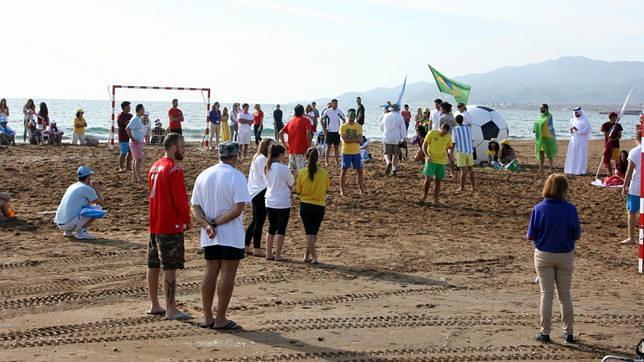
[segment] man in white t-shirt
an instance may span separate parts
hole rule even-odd
[[[251,140],[251,135],[252,131],[251,126],[254,122],[253,115],[249,111],[249,104],[245,103],[242,106],[242,112],[239,113],[238,118],[238,131],[239,135],[238,137],[241,148],[241,160],[244,160]]]
[[[194,185],[191,202],[191,213],[194,220],[201,226],[200,239],[206,261],[206,268],[202,288],[204,323],[199,326],[204,328],[223,329],[227,330],[240,328],[235,322],[226,318],[226,314],[233,291],[236,273],[240,260],[244,258],[245,240],[245,233],[243,225],[243,210],[246,204],[251,202],[247,187],[247,179],[236,167],[239,154],[239,144],[228,141],[219,145],[219,163],[203,171],[197,178]],[[217,282],[218,274],[222,274],[219,287],[216,317],[212,316],[212,306]]]
[[[467,110],[466,104],[462,103],[458,103],[457,106],[458,111],[454,116],[458,115],[459,114],[463,116],[463,126],[470,126],[474,123],[472,117]]]
[[[444,102],[440,99],[436,99],[434,100],[435,110],[431,112],[430,119],[431,117],[431,122],[429,127],[429,131],[434,129],[439,130],[441,129],[440,120],[441,116],[443,115],[441,111],[441,104]]]
[[[621,242],[623,244],[629,244],[638,242],[638,225],[640,205],[641,169],[641,135],[640,126],[637,124],[635,139],[638,145],[629,151],[628,158],[628,165],[624,181],[624,185],[622,191],[622,195],[627,196],[628,226],[629,237]]]
[[[385,175],[397,175],[397,163],[399,158],[400,148],[400,144],[406,139],[407,133],[407,129],[403,118],[400,113],[399,104],[393,104],[387,108],[389,112],[383,115],[380,125],[380,129],[383,133],[382,141],[384,145],[384,156],[386,164],[385,169]]]
[[[325,163],[328,167],[328,161],[331,148],[334,150],[334,157],[337,165],[340,165],[339,147],[340,143],[340,134],[339,132],[341,124],[345,122],[345,116],[342,110],[338,109],[338,102],[336,98],[331,101],[331,108],[327,108],[323,115],[326,118],[327,122],[322,124],[325,134],[325,138],[327,146],[327,150],[325,156]]]
[[[54,222],[63,233],[65,237],[73,237],[76,230],[76,239],[85,240],[90,240],[97,239],[86,230],[96,219],[104,217],[105,213],[100,207],[104,204],[104,200],[96,184],[92,183],[91,176],[95,173],[88,166],[80,166],[77,171],[78,182],[75,183],[68,187],[57,209]]]

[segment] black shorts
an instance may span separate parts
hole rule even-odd
[[[326,137],[326,141],[327,145],[340,145],[340,136],[339,132],[328,132]]]
[[[147,259],[148,264],[148,268],[158,268],[162,267],[165,270],[184,269],[184,236],[183,232],[178,234],[150,234]]]
[[[244,249],[234,248],[235,247],[216,245],[211,246],[203,247],[204,253],[204,260],[239,260],[244,259]]]
[[[180,129],[169,129],[169,133],[175,133],[182,134],[182,128],[178,128]]]
[[[268,235],[286,235],[286,231],[288,224],[290,216],[290,208],[286,209],[276,209],[266,207],[267,212],[269,221]]]
[[[300,203],[300,214],[305,230],[306,235],[317,235],[325,213],[325,208],[326,207],[307,203]]]

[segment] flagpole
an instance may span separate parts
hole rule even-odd
[[[616,122],[611,128],[608,135],[609,139],[612,135],[614,130],[615,130],[616,126],[620,121],[625,111],[628,102],[634,88],[634,86],[632,86],[629,92],[626,97],[624,102],[622,106]],[[595,180],[599,180],[601,182],[598,177],[599,177],[599,173],[601,169],[601,167],[604,162],[605,157],[605,153],[602,153],[602,156],[600,160],[599,165],[597,169]]]

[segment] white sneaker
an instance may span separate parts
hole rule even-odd
[[[66,237],[73,237],[74,235],[72,230],[67,230],[69,231],[64,231],[63,236]]]
[[[76,239],[81,240],[95,240],[96,238],[96,237],[85,230],[79,230],[76,235]]]

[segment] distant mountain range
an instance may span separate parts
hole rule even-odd
[[[455,80],[471,85],[472,89],[469,104],[536,104],[540,103],[597,105],[606,104],[621,104],[631,86],[635,86],[630,105],[638,107],[644,102],[644,62],[634,61],[600,61],[578,56],[576,57],[564,57],[535,64],[504,67],[487,73],[475,74],[454,77]],[[401,85],[391,88],[378,88],[362,92],[348,92],[336,97],[344,104],[353,104],[355,97],[359,95],[366,104],[381,104],[388,100],[395,100],[400,90]],[[407,84],[405,102],[412,104],[426,104],[438,96],[435,82],[417,82]],[[327,102],[328,98],[318,99],[319,103]],[[428,69],[427,77],[431,79],[431,74]],[[442,98],[453,100],[449,95]]]

